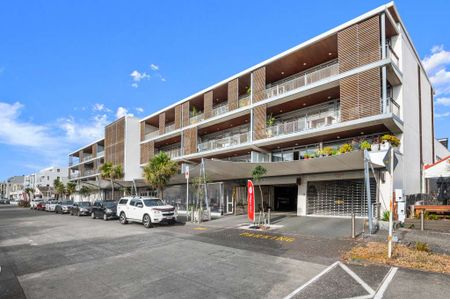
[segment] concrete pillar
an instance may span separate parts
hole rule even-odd
[[[301,184],[298,185],[298,189],[297,206],[297,216],[305,216],[306,214],[306,207],[307,195],[306,197],[307,191],[307,181],[305,177],[301,177],[301,181],[300,179]]]

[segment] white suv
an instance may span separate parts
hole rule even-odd
[[[154,223],[159,223],[166,222],[172,224],[176,222],[175,208],[171,205],[167,205],[161,200],[157,198],[145,197],[125,197],[120,200],[117,206],[117,217],[118,215],[121,223],[126,225],[129,221],[143,223],[146,228],[152,227]]]

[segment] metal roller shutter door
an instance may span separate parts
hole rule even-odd
[[[308,182],[307,191],[307,214],[311,215],[350,216],[353,211],[358,216],[367,216],[367,202],[365,194],[364,179],[356,179],[352,180],[341,180]],[[370,180],[372,200],[375,203],[376,195],[376,183],[374,179]]]

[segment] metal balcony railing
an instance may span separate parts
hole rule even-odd
[[[280,122],[272,126],[267,127],[265,130],[265,134],[266,138],[270,138],[278,136],[290,134],[319,128],[331,125],[340,122],[340,110],[339,105],[331,108],[320,108],[312,110],[296,118],[286,121]]]
[[[70,178],[76,178],[80,177],[80,173],[71,173],[70,176]]]
[[[94,158],[94,155],[92,154],[83,154],[83,158],[82,161],[85,161],[90,160]]]
[[[248,143],[250,140],[250,132],[246,132],[244,133],[238,134],[218,139],[211,140],[199,143],[198,147],[198,151],[200,152],[218,149],[234,146],[236,145]]]
[[[84,176],[88,176],[93,175],[99,173],[94,169],[87,169],[89,170],[84,170],[83,175]]]
[[[181,152],[181,148],[172,148],[174,149],[160,150],[160,152],[164,152],[168,154],[171,159],[176,158],[181,156],[182,155]]]
[[[190,124],[194,124],[200,122],[204,120],[204,115],[205,114],[201,113],[194,116],[191,116],[190,119]]]
[[[398,68],[400,65],[399,56],[398,56],[390,45],[387,45],[386,48],[386,52],[387,58],[390,58],[397,66]]]
[[[387,99],[387,113],[392,113],[399,117],[401,116],[400,113],[400,106],[393,98],[389,97]]]
[[[165,133],[167,133],[171,132],[175,130],[175,123],[171,123],[171,124],[165,126]]]
[[[104,150],[97,152],[97,157],[101,157],[104,156]]]
[[[245,96],[241,96],[238,101],[239,108],[241,108],[249,105],[250,103],[250,95],[243,95]]]
[[[150,132],[145,135],[145,140],[146,140],[159,136],[159,131],[157,130]]]
[[[335,75],[339,74],[339,63],[336,62],[326,65],[314,70],[297,74],[272,84],[276,86],[271,86],[265,90],[265,97],[268,98],[274,97],[282,94],[296,89],[313,83]]]
[[[228,108],[228,104],[224,104],[219,106],[218,106],[214,108],[213,107],[212,114],[213,116],[217,116],[228,112],[229,111]]]

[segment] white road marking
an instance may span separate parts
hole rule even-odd
[[[343,263],[339,262],[339,264],[343,270],[344,270],[356,281],[368,292],[370,296],[373,296],[375,293],[375,291],[366,283],[355,273],[349,268],[345,265]]]
[[[318,279],[323,275],[325,274],[337,266],[340,262],[338,261],[332,264],[317,275],[311,279],[303,285],[298,288],[285,297],[283,298],[286,299],[290,299],[292,298],[301,291],[309,285],[316,281]]]
[[[384,293],[387,289],[387,288],[393,279],[398,269],[397,267],[391,267],[391,268],[384,278],[382,283],[380,287],[378,289],[374,297],[374,299],[379,299],[383,298]]]

